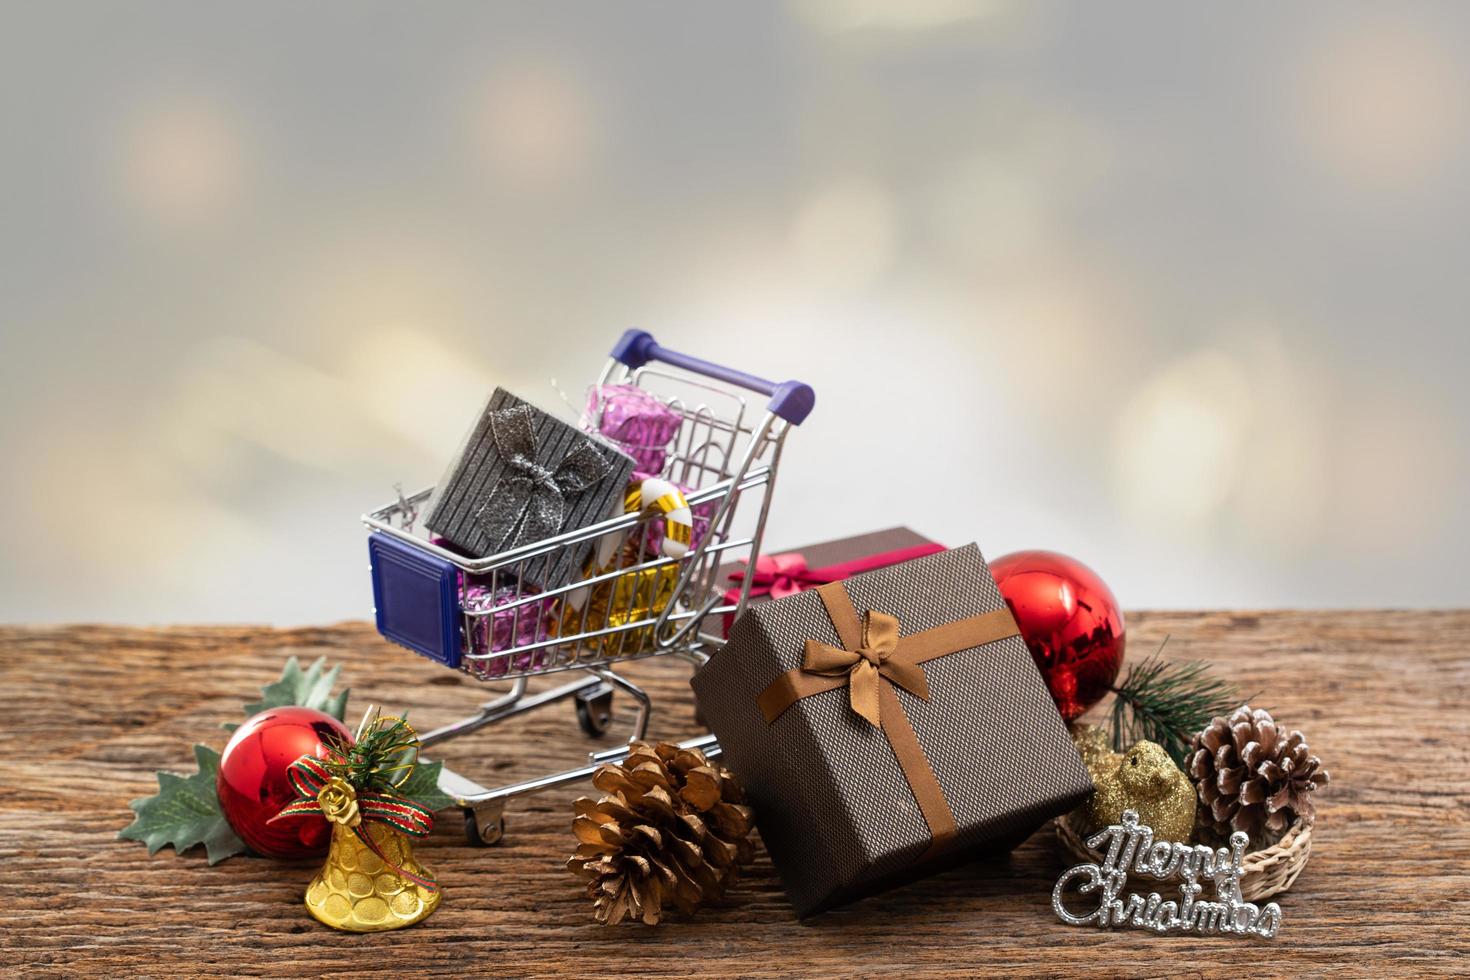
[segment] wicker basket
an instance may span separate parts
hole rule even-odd
[[[1240,881],[1242,897],[1247,901],[1256,901],[1285,891],[1292,885],[1307,863],[1311,848],[1312,824],[1298,818],[1279,842],[1271,847],[1247,853],[1243,862],[1244,871]],[[1066,849],[1082,861],[1101,862],[1104,856],[1101,852],[1088,850],[1071,814],[1055,819],[1056,834]]]

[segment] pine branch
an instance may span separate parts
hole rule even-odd
[[[357,743],[351,743],[336,736],[327,736],[333,758],[322,762],[323,766],[335,776],[345,779],[360,792],[377,792],[413,801],[431,810],[443,809],[453,801],[437,788],[441,764],[424,762],[418,758],[418,741],[405,718],[382,719],[365,727]]]
[[[1167,636],[1160,649],[1140,664],[1131,665],[1122,683],[1112,689],[1115,695],[1110,726],[1114,751],[1123,751],[1136,741],[1147,740],[1161,745],[1178,764],[1183,765],[1192,738],[1216,716],[1227,713],[1241,703],[1234,685],[1213,676],[1206,662],[1170,663],[1161,659]]]

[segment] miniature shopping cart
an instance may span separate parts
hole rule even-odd
[[[787,431],[803,421],[815,403],[812,388],[797,381],[776,383],[660,347],[646,331],[627,331],[616,345],[597,385],[632,384],[656,396],[682,418],[659,477],[681,486],[696,521],[706,522],[695,544],[676,559],[649,547],[659,518],[656,512],[632,512],[483,558],[468,558],[432,538],[418,519],[434,488],[408,495],[361,518],[368,528],[377,628],[388,639],[481,681],[510,683],[509,690],[481,705],[477,713],[423,735],[425,748],[554,702],[570,701],[586,734],[600,736],[610,725],[613,692],[621,689],[637,704],[631,741],[645,737],[652,706],[649,694],[613,669],[620,663],[652,656],[679,656],[697,667],[723,640],[706,628],[743,609],[752,578],[743,576],[738,592],[722,590],[717,569],[736,560],[756,563]],[[492,790],[445,769],[440,786],[464,810],[467,836],[474,843],[497,843],[504,832],[504,807],[510,799],[584,779],[601,763],[627,755],[623,747],[590,754],[586,765]],[[537,571],[554,565],[564,548],[586,553],[597,555],[586,577],[557,588],[536,591]],[[570,681],[528,694],[529,677],[563,672]],[[683,743],[717,752],[711,735]],[[769,397],[762,410],[748,404],[751,392]]]

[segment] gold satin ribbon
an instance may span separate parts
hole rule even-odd
[[[900,623],[894,616],[870,609],[860,618],[841,581],[816,587],[843,646],[839,648],[808,638],[802,667],[782,674],[763,690],[756,701],[769,725],[799,700],[846,686],[852,709],[885,734],[931,833],[932,842],[926,858],[942,848],[957,834],[957,824],[940,785],[896,694],[897,685],[923,700],[929,700],[928,682],[920,665],[934,659],[1019,634],[1008,608],[966,618],[908,636],[900,636]]]
[[[880,678],[884,678],[926,701],[929,695],[926,677],[917,663],[897,655],[900,625],[897,618],[885,613],[869,610],[862,615],[860,626],[860,641],[856,649],[841,649],[813,639],[806,639],[803,672],[836,679],[846,678],[851,708],[875,726],[881,726]]]

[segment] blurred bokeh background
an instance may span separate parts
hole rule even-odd
[[[1034,546],[1068,551],[1101,572],[1128,608],[1465,605],[1470,351],[1470,5],[1047,3],[1006,0],[801,0],[785,3],[140,3],[6,3],[0,42],[0,436],[5,478],[0,620],[327,622],[370,613],[361,512],[432,480],[495,383],[548,403],[592,380],[619,331],[640,325],[669,346],[815,385],[819,408],[790,442],[768,540],[785,546],[901,522],[953,544],[977,538],[988,555]]]

